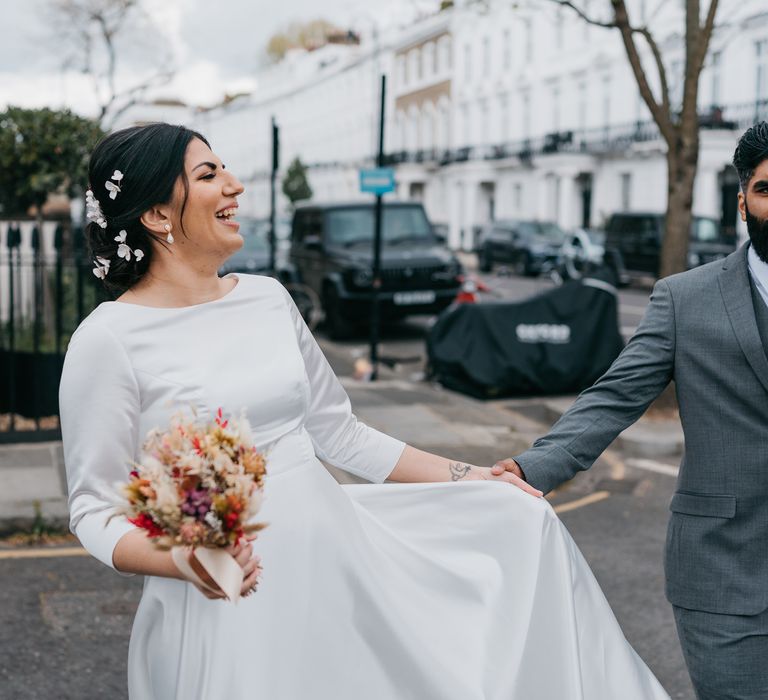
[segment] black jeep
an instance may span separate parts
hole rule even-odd
[[[290,257],[299,280],[311,288],[320,296],[325,314],[327,327],[332,337],[342,337],[349,334],[355,324],[363,324],[370,317],[375,207],[373,203],[356,203],[308,204],[296,208],[292,223]],[[461,264],[434,233],[422,206],[417,203],[384,202],[382,214],[382,239],[380,307],[382,320],[396,319],[415,314],[432,314],[440,312],[454,300],[460,287]]]
[[[621,212],[612,215],[606,227],[605,260],[613,269],[619,281],[628,281],[631,273],[656,277],[659,272],[661,250],[665,226],[665,215],[661,213],[643,212]],[[688,269],[726,257],[736,248],[736,237],[724,234],[718,221],[712,218],[697,216],[693,216],[691,223],[688,259],[687,263]]]

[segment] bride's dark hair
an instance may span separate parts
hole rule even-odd
[[[114,294],[122,293],[139,281],[146,272],[152,259],[152,239],[165,245],[165,238],[146,229],[139,218],[154,205],[169,203],[173,196],[175,184],[180,177],[185,191],[179,218],[183,217],[189,185],[184,168],[185,150],[192,139],[197,138],[209,145],[202,135],[186,127],[164,123],[155,123],[124,129],[108,135],[95,148],[89,161],[89,175],[90,189],[98,202],[107,225],[105,229],[95,222],[90,222],[86,228],[86,239],[91,257],[109,260],[109,270],[103,280],[106,287]],[[130,261],[117,256],[118,242],[114,239],[122,230],[126,231],[126,243],[132,250],[139,249],[145,254],[140,261],[132,254]],[[115,183],[112,177],[116,170],[124,175],[118,182],[120,190],[113,200],[105,183]]]

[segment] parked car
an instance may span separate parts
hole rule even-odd
[[[565,239],[565,233],[558,225],[549,222],[518,220],[501,220],[488,224],[481,235],[478,252],[479,267],[482,272],[490,272],[496,262],[510,263],[516,273],[522,275],[535,276],[557,267],[560,257],[560,251]]]
[[[371,302],[374,225],[374,203],[355,203],[307,204],[296,207],[292,225],[290,259],[299,280],[314,290],[320,297],[329,331],[334,338],[348,335],[355,324],[361,324],[369,318]],[[422,205],[414,202],[403,203],[385,202],[383,206],[380,309],[383,320],[400,318],[413,314],[437,314],[451,303],[459,292],[462,269],[457,259],[435,235]]]
[[[244,240],[242,248],[228,258],[220,270],[220,274],[239,272],[251,274],[269,274],[270,260],[268,238],[268,223],[265,229],[262,220],[244,218],[239,220],[240,224],[240,233]]]
[[[665,217],[664,213],[634,212],[615,213],[610,219],[606,228],[606,262],[612,266],[619,275],[622,271],[657,276],[659,271],[661,247],[664,234]],[[688,263],[688,269],[725,257],[736,248],[736,240],[734,236],[723,236],[720,224],[715,218],[694,216],[691,224]]]
[[[578,279],[592,272],[599,267],[604,264],[605,246],[605,232],[593,229],[578,228],[566,235],[561,251],[560,264],[558,270],[563,279]]]

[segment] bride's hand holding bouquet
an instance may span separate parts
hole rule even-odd
[[[131,523],[144,530],[158,548],[170,550],[174,563],[184,578],[190,581],[209,598],[226,598],[233,602],[255,589],[261,569],[259,558],[254,557],[251,542],[265,525],[251,522],[261,506],[266,460],[251,442],[251,428],[244,416],[238,420],[226,419],[219,408],[214,421],[206,424],[186,419],[180,414],[173,416],[168,431],[151,430],[143,446],[144,459],[131,470],[129,481],[120,487],[125,500],[119,510]]]

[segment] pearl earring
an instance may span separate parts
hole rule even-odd
[[[166,239],[166,241],[170,244],[174,243],[174,238],[171,232],[171,226],[170,224],[166,224],[165,223],[164,228],[167,234]]]

